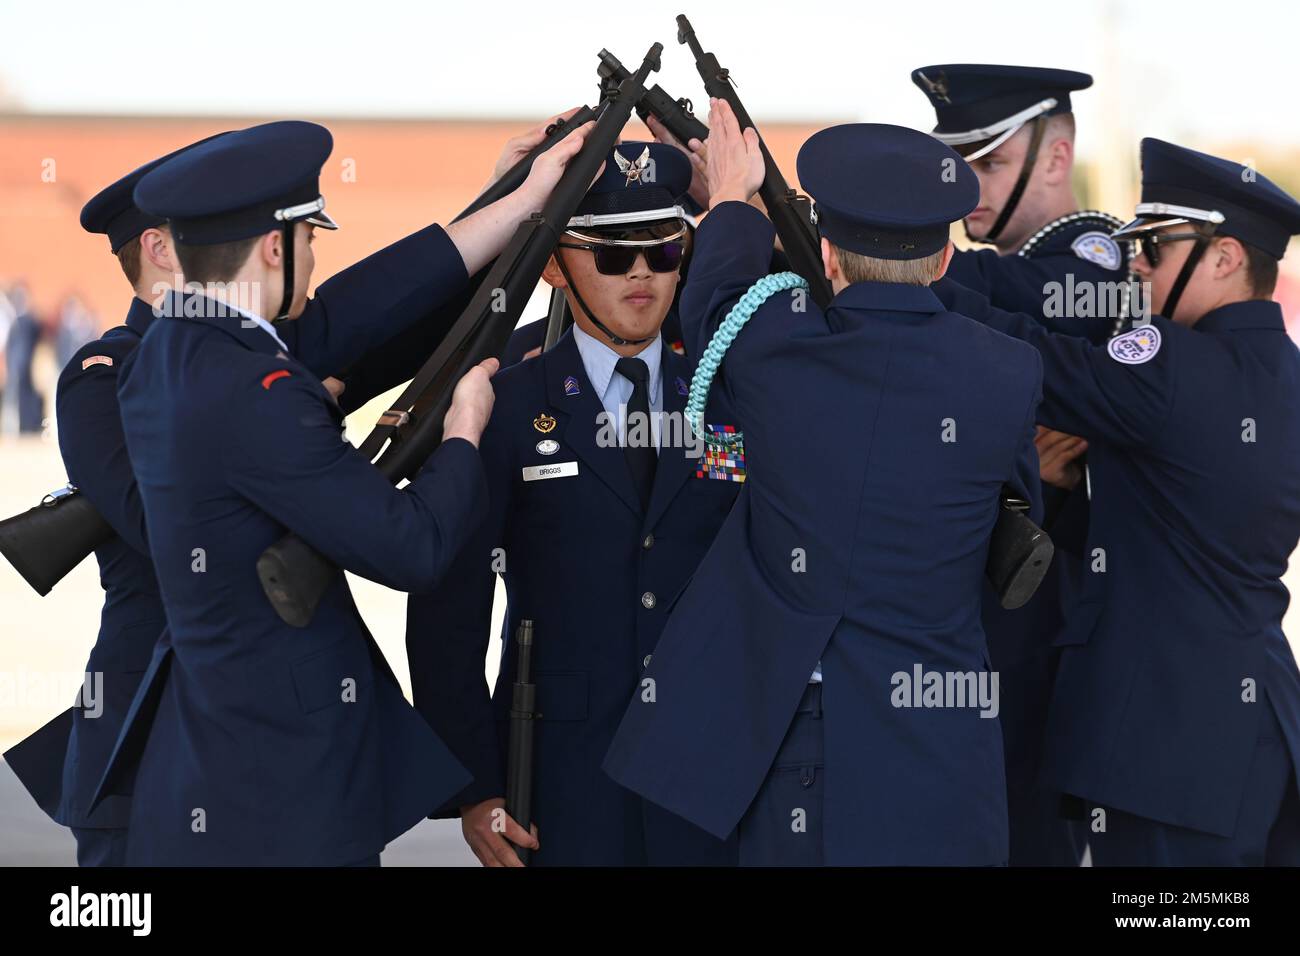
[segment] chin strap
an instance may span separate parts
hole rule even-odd
[[[1047,123],[1047,116],[1040,115],[1033,121],[1034,125],[1032,135],[1018,179],[1008,199],[993,226],[980,242],[993,243],[1001,234],[1010,220],[1028,184],[1045,131]]]
[[[281,227],[282,244],[284,248],[284,283],[281,303],[272,320],[277,321],[287,319],[293,303],[294,287],[294,254],[295,220],[287,220]]]
[[[592,311],[583,300],[561,257],[557,255],[555,260],[570,289],[571,289],[578,304],[586,315],[599,330],[615,345],[628,345],[645,343],[653,340],[654,335],[637,339],[625,339],[612,332]]]
[[[1196,267],[1214,236],[1216,227],[1214,223],[1207,223],[1197,227],[1197,231],[1201,233],[1201,237],[1197,239],[1163,305],[1161,312],[1165,317],[1173,321],[1178,302]]]

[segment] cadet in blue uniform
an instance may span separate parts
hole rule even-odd
[[[139,485],[170,631],[154,653],[116,754],[125,759],[147,731],[134,784],[127,862],[147,864],[344,864],[376,861],[380,849],[468,781],[468,775],[409,706],[360,619],[342,574],[330,585],[308,629],[286,627],[263,594],[254,568],[260,552],[290,530],[341,566],[402,590],[432,586],[482,515],[487,499],[476,443],[491,404],[491,361],[462,379],[447,417],[444,441],[419,479],[398,492],[341,438],[341,414],[318,378],[391,335],[387,296],[407,296],[400,280],[370,287],[368,300],[330,301],[305,316],[313,227],[334,227],[324,213],[317,178],[332,145],[327,129],[289,121],[228,134],[164,163],[140,180],[133,197],[141,210],[167,218],[185,279],[204,288],[154,324],[125,367],[119,389],[124,433]],[[548,153],[519,192],[446,230],[434,225],[403,241],[391,278],[419,272],[435,291],[425,305],[436,307],[501,248],[517,223],[539,206],[582,139],[580,132]],[[273,326],[244,303],[263,297],[267,314],[305,318]]]
[[[1036,314],[1043,308],[1048,283],[1063,284],[1070,275],[1076,284],[1127,281],[1128,251],[1110,235],[1122,222],[1114,216],[1094,210],[1081,210],[1072,183],[1075,125],[1070,94],[1092,86],[1089,74],[1065,70],[1003,65],[947,64],[914,69],[911,80],[926,94],[937,115],[933,136],[963,154],[980,181],[980,205],[962,221],[969,239],[995,248],[955,252],[947,276],[988,296],[999,308]],[[1074,331],[1101,342],[1110,335],[1117,316],[1061,316],[1078,322]]]
[[[576,323],[549,352],[496,376],[497,404],[481,445],[489,486],[490,516],[435,591],[410,597],[407,640],[416,706],[476,779],[439,814],[460,817],[467,841],[485,865],[519,865],[492,816],[504,803],[507,714],[517,659],[514,633],[521,618],[535,622],[533,667],[539,695],[533,818],[541,837],[533,865],[734,864],[734,847],[616,785],[599,765],[654,648],[671,602],[704,555],[742,485],[744,470],[707,471],[682,422],[692,364],[665,346],[660,327],[675,295],[688,231],[680,199],[690,182],[690,164],[677,150],[657,144],[619,144],[572,220],[544,277],[567,294]],[[484,680],[496,571],[502,571],[508,597],[501,664],[493,697]],[[507,819],[505,836],[534,846],[518,823]],[[661,427],[646,428],[662,412]]]
[[[95,551],[105,596],[99,632],[86,665],[87,684],[81,700],[4,756],[53,820],[73,829],[79,866],[120,865],[124,862],[130,796],[118,793],[108,797],[91,813],[91,798],[110,755],[139,682],[165,624],[164,609],[148,551],[143,509],[124,441],[116,393],[119,371],[155,318],[151,302],[159,285],[170,288],[177,270],[165,221],[135,207],[131,194],[139,179],[174,153],[140,167],[95,195],[84,207],[79,221],[88,232],[105,235],[135,294],[123,324],[77,350],[58,379],[56,406],[60,449],[70,482],[79,488],[117,534]]]
[[[1092,859],[1099,865],[1300,865],[1300,818],[1295,772],[1300,748],[1300,674],[1280,627],[1289,597],[1280,580],[1300,536],[1300,357],[1286,333],[1280,307],[1269,299],[1289,236],[1300,233],[1300,204],[1251,168],[1150,138],[1142,143],[1143,184],[1137,219],[1116,236],[1137,239],[1143,248],[1133,267],[1150,288],[1154,319],[1098,347],[1076,337],[1049,333],[1028,316],[992,309],[984,298],[945,281],[936,287],[947,303],[1037,347],[1044,361],[1043,423],[1087,438],[1093,494],[1083,595],[1060,641],[1063,649],[1050,715],[1046,778],[1055,788],[1087,801]]]
[[[1092,86],[1090,75],[1064,70],[1002,65],[946,64],[914,69],[911,79],[927,96],[936,113],[935,137],[965,155],[981,184],[980,206],[963,221],[969,239],[995,247],[955,252],[946,276],[984,294],[999,308],[1043,315],[1048,325],[1103,342],[1116,325],[1118,314],[1062,315],[1052,305],[1075,302],[1075,290],[1092,285],[1098,303],[1125,303],[1129,249],[1109,236],[1123,222],[1103,212],[1081,210],[1072,183],[1075,126],[1070,94]],[[992,663],[999,672],[1003,704],[1001,717],[1006,753],[1012,865],[1079,865],[1085,840],[1079,824],[1062,819],[1060,795],[1043,791],[1038,783],[1050,689],[1059,655],[1051,641],[1062,629],[1080,588],[1088,506],[1081,465],[1086,443],[1077,437],[1040,428],[1038,438],[1043,480],[1044,526],[1056,546],[1053,566],[1029,604],[1014,611],[1005,610],[991,589],[986,590],[983,619]]]
[[[604,764],[614,780],[720,837],[737,831],[741,864],[1001,864],[1007,860],[1006,796],[996,696],[979,617],[983,574],[1003,483],[1034,501],[1038,482],[1033,437],[1041,365],[1030,351],[943,307],[927,287],[948,263],[948,227],[976,206],[976,177],[952,150],[919,131],[858,123],[824,130],[805,143],[798,156],[798,179],[815,201],[824,264],[837,296],[824,314],[798,289],[771,295],[737,333],[713,382],[703,420],[716,423],[719,408],[734,408],[744,436],[709,452],[724,464],[742,454],[749,474],[735,507],[672,613]],[[683,321],[697,355],[750,288],[766,271],[774,234],[771,223],[748,203],[763,175],[756,133],[741,133],[729,108],[714,102],[708,156],[712,209],[702,225],[683,302]]]

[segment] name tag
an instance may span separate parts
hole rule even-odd
[[[578,463],[574,461],[551,464],[531,466],[522,468],[522,476],[524,481],[531,481],[562,477],[574,476],[578,475]]]

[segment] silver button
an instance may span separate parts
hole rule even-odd
[[[647,667],[651,664],[652,655],[647,654],[643,660],[643,667]]]
[[[646,591],[642,596],[641,602],[645,608],[650,609],[654,608],[656,604],[656,597],[653,592]]]
[[[643,540],[643,549],[649,550],[653,545],[655,540],[653,534],[647,534]]]

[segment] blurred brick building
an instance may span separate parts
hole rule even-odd
[[[38,315],[50,317],[66,294],[77,293],[97,314],[104,327],[120,323],[129,293],[104,237],[85,234],[78,225],[79,208],[100,188],[145,161],[210,134],[259,122],[248,118],[29,117],[0,115],[0,284],[26,279]],[[323,120],[335,135],[335,149],[320,178],[330,214],[342,225],[338,232],[321,236],[316,246],[316,282],[393,240],[432,221],[446,221],[466,205],[484,185],[506,140],[537,121],[467,123],[465,122]],[[764,131],[782,167],[793,170],[795,151],[813,128],[773,127]],[[629,125],[625,138],[650,138],[643,126]]]
[[[195,118],[0,115],[0,286],[21,278],[27,281],[37,315],[48,321],[67,294],[76,294],[95,312],[102,327],[119,323],[126,304],[127,288],[103,237],[86,235],[77,225],[81,205],[101,187],[146,160],[213,133],[262,121],[245,117]],[[505,141],[537,121],[477,122],[321,119],[334,132],[335,149],[320,179],[330,212],[343,228],[316,243],[316,282],[387,243],[432,221],[445,221],[466,205],[484,184]],[[795,153],[816,126],[764,123],[764,138],[787,176],[793,178]],[[1284,280],[1279,293],[1291,322],[1292,335],[1300,338],[1300,254],[1284,261]],[[1087,168],[1079,170],[1081,192],[1091,204],[1099,181],[1126,182],[1130,193],[1136,190],[1136,170],[1108,179]],[[1131,195],[1100,204],[1122,216],[1134,201]],[[649,138],[645,128],[633,122],[625,138]]]

